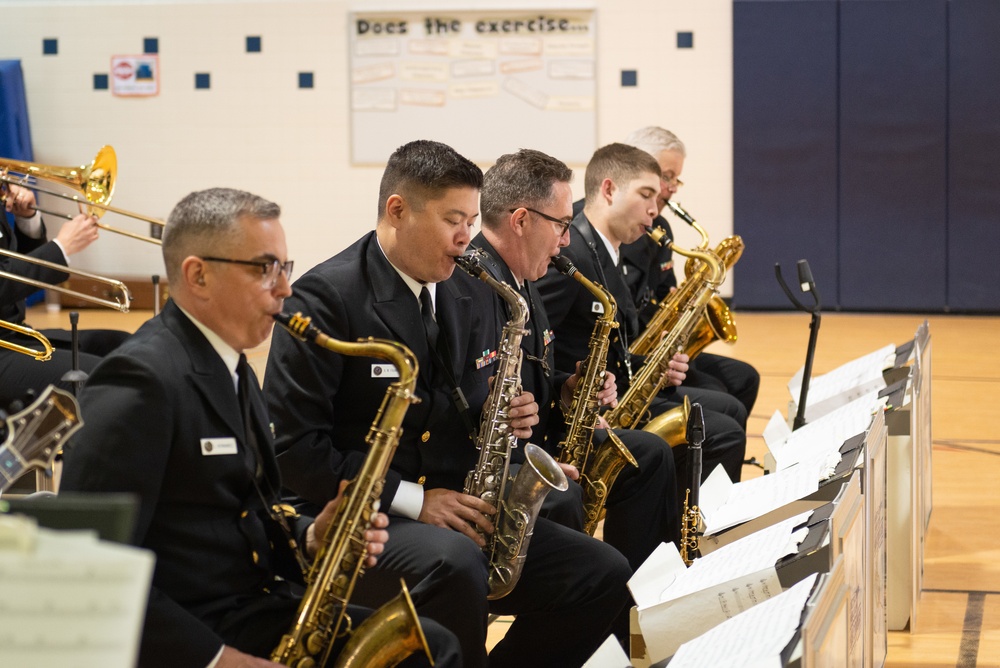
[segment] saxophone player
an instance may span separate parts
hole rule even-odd
[[[485,264],[498,274],[494,277],[516,287],[529,304],[530,316],[522,343],[524,358],[521,377],[525,388],[532,392],[539,404],[539,422],[532,430],[531,442],[544,445],[554,453],[564,426],[563,407],[569,407],[581,376],[554,369],[553,348],[558,348],[560,341],[552,336],[547,314],[534,282],[545,275],[550,259],[569,243],[572,203],[570,184],[573,172],[562,162],[539,151],[525,149],[503,156],[486,172],[481,196],[482,231],[471,243],[487,255]],[[620,429],[618,434],[639,464],[625,467],[612,486],[607,501],[604,540],[625,555],[633,569],[637,569],[661,542],[678,541],[680,528],[673,459],[666,444],[656,434]],[[551,492],[542,508],[542,515],[582,531],[584,522],[581,488],[573,484],[568,492]],[[616,400],[615,375],[609,371],[598,394],[599,402],[613,406]],[[627,619],[623,616],[615,630],[622,640],[627,630]],[[605,431],[599,429],[594,440],[599,444],[608,437]],[[502,300],[495,300],[497,308],[503,308]],[[569,476],[577,479],[578,471]]]
[[[637,314],[620,265],[621,246],[636,241],[649,230],[658,211],[657,202],[660,191],[661,169],[654,158],[640,149],[617,143],[597,149],[585,171],[585,206],[571,222],[569,245],[562,251],[584,275],[593,277],[612,293],[618,305],[617,318],[620,326],[611,336],[607,367],[616,374],[620,397],[628,391],[633,371],[641,365],[641,359],[633,360],[628,351],[629,341],[639,333]],[[590,332],[596,317],[593,297],[575,281],[550,268],[537,286],[558,342],[555,348],[555,367],[567,373],[573,370],[577,361],[586,356]],[[739,481],[746,444],[745,431],[733,418],[718,412],[706,411],[706,441],[703,447],[706,472],[710,472],[721,462],[732,480]],[[686,355],[679,355],[670,361],[670,385],[681,385],[688,369]],[[656,397],[651,408],[653,416],[680,405],[679,401]],[[676,470],[685,471],[685,446],[673,447]]]
[[[316,518],[284,519],[271,510],[281,486],[263,396],[242,351],[264,342],[288,294],[291,269],[277,205],[247,192],[215,188],[187,195],[173,210],[164,231],[163,252],[172,299],[161,312],[95,368],[79,399],[85,424],[66,451],[61,488],[66,491],[133,493],[140,499],[135,543],[156,553],[156,563],[137,664],[143,668],[209,668],[278,666],[265,659],[292,622],[302,593],[300,564],[291,540],[305,548],[304,560],[314,554],[316,535],[322,536],[339,499],[329,502]],[[438,665],[460,666],[458,640],[431,620],[421,620]],[[365,536],[371,556],[380,553],[387,539],[387,517],[377,515]],[[354,620],[364,619],[366,611],[350,605]],[[425,657],[415,656],[413,665],[427,665]]]
[[[375,569],[367,571],[354,590],[354,600],[375,607],[398,592],[400,576],[405,578],[418,612],[455,632],[462,644],[464,666],[579,666],[596,650],[627,600],[628,563],[612,547],[544,519],[537,520],[520,580],[509,596],[488,602],[488,562],[474,526],[493,531],[495,507],[461,490],[478,457],[471,434],[489,391],[496,332],[492,311],[481,313],[475,303],[491,303],[490,288],[456,268],[455,258],[465,251],[478,218],[482,171],[448,146],[433,141],[413,141],[391,154],[381,180],[375,229],[298,280],[285,308],[310,314],[318,327],[337,339],[349,341],[371,336],[398,340],[415,352],[420,370],[415,392],[421,401],[406,412],[399,443],[385,481],[380,507],[392,516],[392,535]],[[353,477],[365,453],[364,436],[374,414],[369,397],[382,397],[389,382],[376,359],[321,355],[280,331],[274,333],[264,386],[278,435],[278,459],[287,487],[315,505],[329,501],[341,480]],[[526,438],[537,421],[537,405],[529,392],[510,401],[511,428]],[[489,612],[518,615],[505,636],[487,657],[485,642]]]

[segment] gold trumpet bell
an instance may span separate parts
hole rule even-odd
[[[682,405],[664,412],[652,419],[643,427],[643,431],[653,433],[661,437],[671,448],[687,443],[687,437],[686,430],[690,413],[690,402],[688,397],[684,396]]]

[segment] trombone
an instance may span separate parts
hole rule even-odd
[[[40,332],[29,327],[18,325],[8,321],[0,320],[0,328],[5,328],[30,337],[34,338],[39,341],[43,348],[42,350],[37,350],[0,339],[0,347],[31,356],[38,361],[48,361],[51,357],[53,351],[53,347],[48,339]]]
[[[164,221],[115,207],[110,206],[116,181],[117,161],[114,149],[106,145],[100,149],[91,164],[78,167],[65,167],[13,160],[0,157],[0,183],[12,184],[28,188],[56,197],[72,201],[91,208],[90,213],[98,219],[107,211],[163,227]],[[107,231],[161,246],[162,241],[152,236],[142,235],[98,222],[98,227]],[[38,180],[59,183],[78,191],[84,196],[71,195],[38,186]],[[36,210],[46,214],[72,219],[70,215],[40,208],[36,206]],[[21,176],[10,176],[17,173]],[[93,208],[100,210],[94,213]]]
[[[132,296],[128,288],[123,282],[88,272],[11,251],[0,249],[0,256],[4,256],[45,267],[59,272],[73,274],[105,284],[112,290],[113,300],[105,299],[57,285],[22,276],[5,271],[0,271],[0,278],[12,280],[27,284],[40,289],[51,290],[122,312],[127,313],[130,307]],[[32,336],[28,331],[23,333]],[[8,329],[15,329],[16,325]]]

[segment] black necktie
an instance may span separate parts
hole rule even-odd
[[[241,354],[237,368],[238,380],[238,397],[244,426],[246,443],[246,459],[250,470],[254,472],[255,478],[259,481],[263,474],[258,445],[251,410],[251,383],[255,382],[245,355]]]
[[[421,290],[420,297],[422,319],[430,352],[432,356],[437,352],[440,329],[438,324],[434,318],[434,310],[430,294],[428,289],[425,285]]]

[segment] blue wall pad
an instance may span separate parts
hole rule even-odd
[[[143,54],[158,54],[158,38],[144,38],[143,43]]]
[[[621,70],[621,87],[632,87],[637,86],[637,70]]]
[[[1000,78],[1000,51],[995,46],[1000,43],[1000,5],[994,0],[963,0],[949,5],[950,52],[949,64],[948,275],[947,303],[950,308],[960,310],[1000,310],[1000,239],[997,233],[997,220],[1000,210],[1000,89],[996,86]]]
[[[54,38],[47,38],[43,40],[43,55],[58,55],[58,40]]]
[[[677,48],[682,49],[688,49],[693,48],[693,32],[677,32]]]
[[[910,0],[906,2],[857,1],[840,3],[840,255],[840,306],[846,309],[909,310],[942,309],[945,303],[946,258],[947,0]]]
[[[195,89],[210,89],[210,73],[195,73]]]
[[[733,3],[734,77],[734,229],[746,241],[746,251],[735,268],[734,303],[741,308],[792,308],[774,278],[774,264],[779,261],[790,284],[795,284],[795,262],[807,258],[825,305],[836,305],[837,251],[837,1],[772,2],[737,0]],[[722,239],[711,239],[714,247]]]
[[[93,74],[93,90],[107,90],[109,87],[109,81],[108,74],[104,73],[100,74]]]
[[[310,89],[314,87],[314,77],[312,72],[298,72],[298,87],[301,89]]]
[[[262,51],[262,40],[260,36],[246,36],[246,52],[251,53],[256,53]]]

